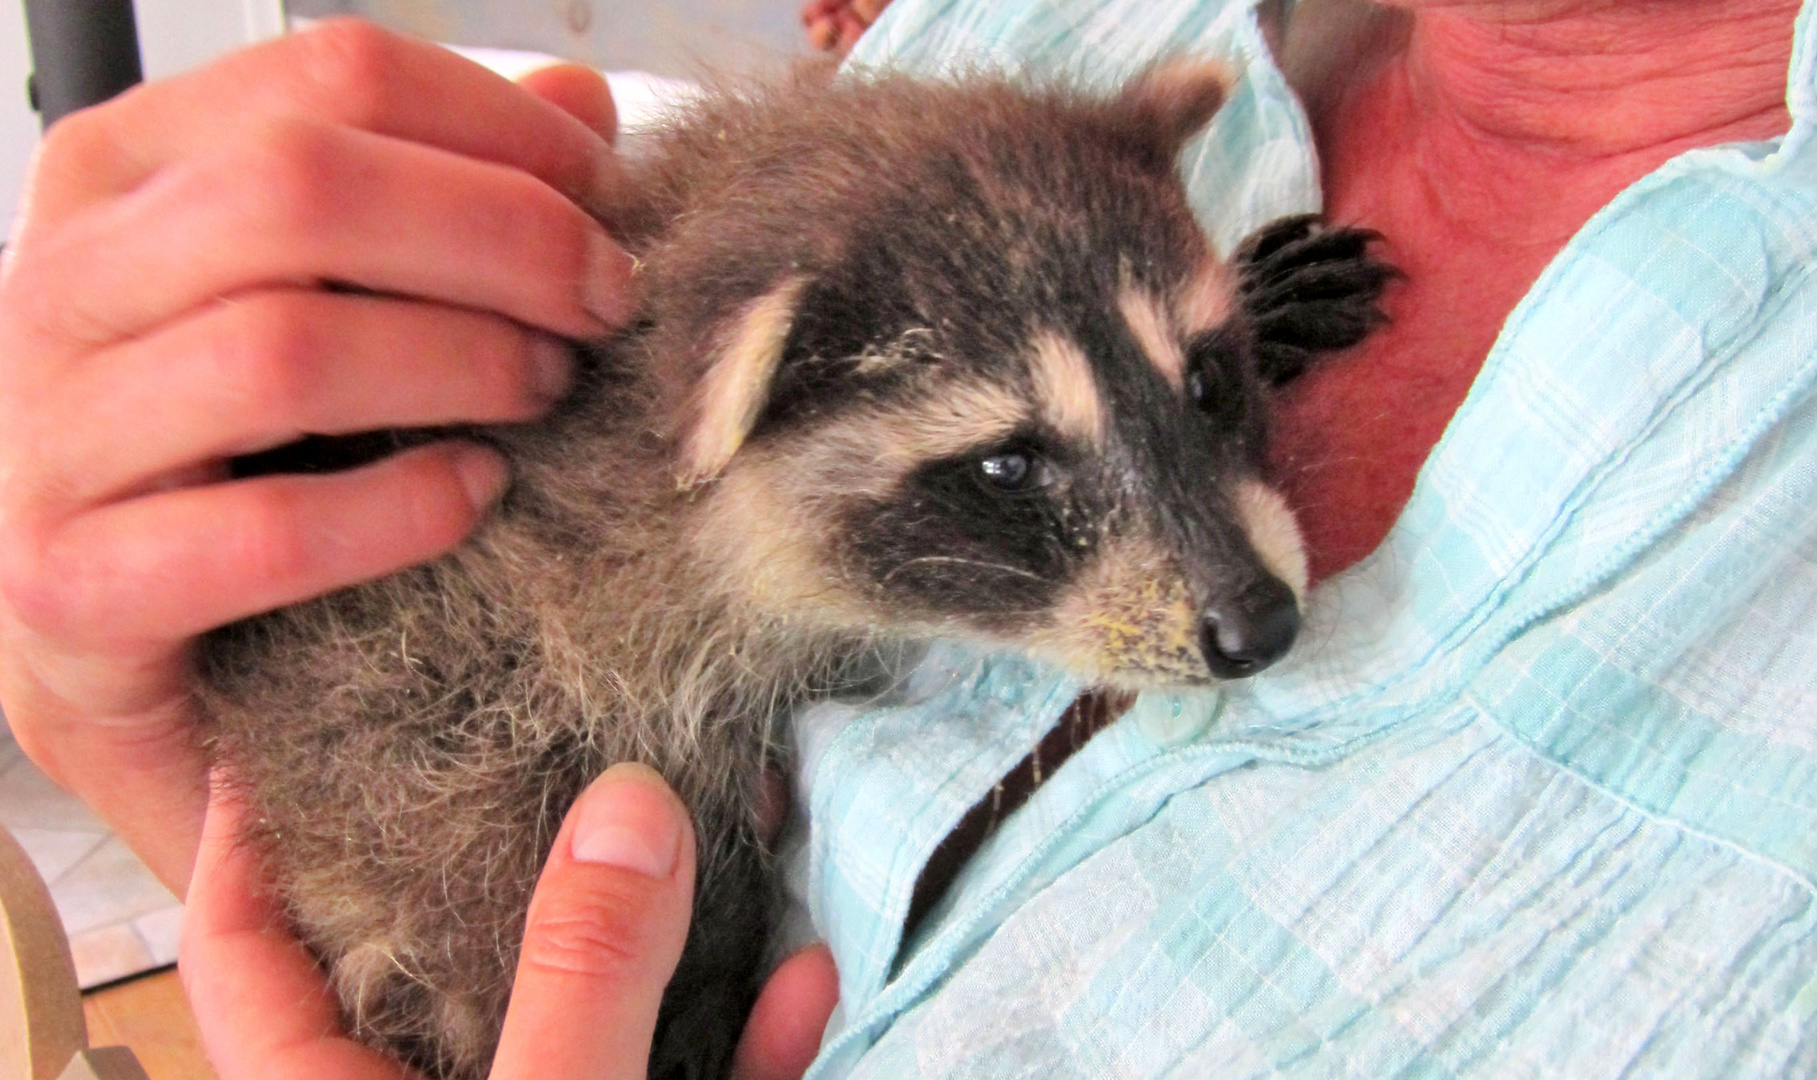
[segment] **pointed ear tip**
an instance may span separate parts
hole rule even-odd
[[[674,476],[676,490],[685,493],[697,491],[716,480],[724,469],[726,462],[685,457],[678,463]]]
[[[1231,95],[1242,72],[1237,66],[1224,60],[1199,57],[1178,57],[1155,64],[1137,82],[1134,93],[1161,118],[1173,136],[1183,141],[1203,128]]]
[[[717,477],[728,465],[758,420],[785,346],[806,277],[798,274],[787,278],[747,303],[718,329],[718,341],[704,371],[690,391],[678,419],[677,480],[682,488],[695,488]]]
[[[1223,58],[1183,55],[1160,60],[1149,70],[1148,77],[1176,85],[1203,86],[1214,87],[1227,93],[1242,74],[1240,65]]]
[[[686,491],[696,489],[715,479],[723,470],[737,449],[737,442],[728,443],[725,432],[705,432],[697,420],[680,442],[675,467],[675,479],[678,490]]]

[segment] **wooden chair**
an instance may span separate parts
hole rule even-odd
[[[0,1080],[148,1080],[133,1052],[125,1047],[91,1048],[76,974],[66,936],[46,886],[22,848],[6,829],[0,827]]]

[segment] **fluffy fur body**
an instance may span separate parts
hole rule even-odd
[[[435,1077],[480,1077],[490,1063],[534,881],[564,812],[587,782],[614,761],[644,760],[667,776],[693,811],[701,843],[694,930],[664,1008],[652,1076],[720,1076],[755,989],[775,896],[770,865],[754,831],[762,768],[778,751],[769,720],[790,703],[837,686],[848,660],[878,642],[952,635],[1030,650],[1103,681],[1134,689],[1246,674],[1278,656],[1292,638],[1304,572],[1291,519],[1259,478],[1267,384],[1293,376],[1312,354],[1354,343],[1377,321],[1373,301],[1390,272],[1366,258],[1366,236],[1298,219],[1273,228],[1231,259],[1211,251],[1187,208],[1174,157],[1223,99],[1222,75],[1191,65],[1159,69],[1111,99],[971,79],[951,86],[890,79],[717,95],[696,108],[634,163],[631,195],[604,215],[643,264],[648,298],[636,327],[584,350],[579,388],[548,422],[482,431],[514,461],[515,483],[496,515],[461,549],[434,563],[224,629],[203,644],[204,695],[215,751],[252,807],[250,831],[298,929],[329,970],[353,1031]]]

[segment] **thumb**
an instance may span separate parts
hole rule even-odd
[[[538,69],[525,74],[518,81],[520,86],[580,120],[609,142],[615,139],[617,132],[616,109],[607,80],[595,70],[578,64],[565,63]]]
[[[599,72],[578,64],[565,63],[531,71],[517,80],[521,87],[581,121],[610,143],[617,135],[617,112],[608,82]],[[631,197],[629,183],[615,154],[607,153],[598,160],[596,174],[588,192],[580,200],[582,208],[603,221],[611,222]]]
[[[695,850],[688,813],[653,769],[623,763],[608,770],[578,799],[560,830],[532,900],[513,991],[492,1073],[493,1080],[584,1076],[601,1080],[644,1080],[660,999],[679,959],[690,916]]]

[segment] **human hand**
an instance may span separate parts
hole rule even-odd
[[[881,15],[890,0],[807,0],[799,14],[812,48],[842,55],[851,49],[862,35]]]
[[[472,443],[437,442],[344,474],[229,480],[224,460],[314,433],[532,418],[562,394],[571,373],[560,337],[593,335],[628,315],[630,260],[576,204],[601,201],[616,181],[610,99],[597,76],[560,68],[531,80],[547,101],[445,51],[350,21],[335,21],[68,117],[42,144],[0,278],[0,703],[27,755],[106,818],[174,891],[185,889],[206,803],[205,761],[196,741],[191,642],[206,629],[436,557],[469,533],[507,481],[503,460]]]
[[[532,901],[511,1000],[491,1076],[496,1080],[553,1077],[643,1080],[661,995],[681,952],[689,917],[696,848],[686,812],[657,774],[639,765],[620,765],[609,770],[578,799],[559,832]],[[180,968],[209,1056],[223,1080],[311,1080],[325,1075],[350,1080],[405,1080],[405,1069],[341,1033],[333,995],[309,953],[283,927],[283,917],[260,882],[256,857],[239,841],[238,804],[219,793],[211,805],[187,905]],[[829,953],[817,946],[786,961],[762,992],[737,1049],[735,1080],[795,1080],[812,1060],[838,991]]]

